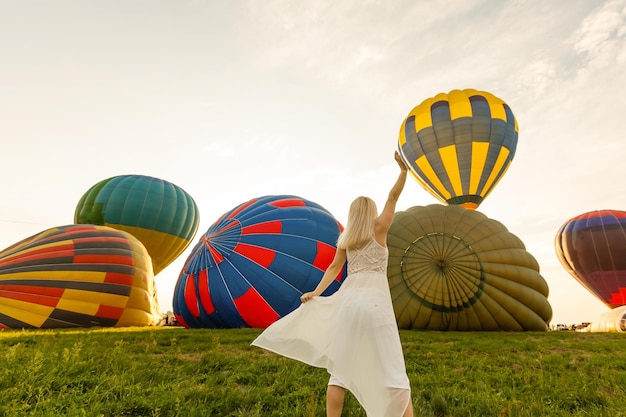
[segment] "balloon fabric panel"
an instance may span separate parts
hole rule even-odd
[[[186,261],[175,288],[174,301],[174,312],[190,327],[266,327],[280,317],[294,310],[300,303],[300,294],[314,289],[334,256],[336,241],[342,228],[329,212],[317,204],[295,196],[264,196],[241,204],[220,217],[201,238]],[[325,295],[335,292],[345,276],[345,269],[326,291]]]

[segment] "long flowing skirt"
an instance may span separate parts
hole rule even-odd
[[[406,371],[402,349],[386,277],[383,273],[363,272],[348,276],[338,291],[327,297],[315,297],[288,315],[275,322],[253,341],[254,345],[313,366],[325,368],[330,374],[339,379],[361,404],[369,417],[401,417],[410,402],[410,386]]]

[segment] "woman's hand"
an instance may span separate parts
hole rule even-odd
[[[399,166],[402,171],[408,171],[408,168],[404,161],[402,159],[398,151],[395,151],[394,157]]]
[[[306,292],[308,293],[304,293],[300,298],[302,303],[305,303],[317,295],[315,292]]]

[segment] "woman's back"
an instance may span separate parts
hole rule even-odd
[[[369,243],[360,248],[350,249],[347,250],[348,273],[350,275],[363,272],[374,272],[386,274],[388,259],[388,252],[387,248],[382,246],[373,238]]]

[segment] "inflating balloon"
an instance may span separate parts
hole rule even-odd
[[[555,251],[560,262],[572,276],[608,307],[613,308],[626,305],[626,212],[617,210],[600,210],[584,213],[565,222],[558,231],[555,238]]]
[[[299,197],[286,195],[260,197],[241,204],[225,214],[211,226],[192,250],[179,276],[174,293],[173,308],[178,321],[186,327],[234,328],[243,327],[265,328],[300,305],[300,297],[304,292],[312,291],[321,279],[324,272],[333,259],[336,249],[336,242],[342,227],[328,211],[319,205]],[[345,276],[345,269],[323,294],[328,295],[337,290]]]
[[[193,198],[181,188],[164,180],[140,175],[122,175],[103,180],[90,188],[81,198],[76,208],[74,219],[75,223],[103,225],[131,233],[143,243],[152,258],[154,274],[158,274],[181,254],[190,244],[197,231],[199,223],[199,211]]]
[[[618,307],[616,307],[604,313],[583,330],[587,332],[617,332],[619,333],[626,332],[626,305]]]
[[[400,329],[459,330],[530,330],[545,331],[552,316],[552,309],[547,299],[549,286],[539,272],[539,266],[535,258],[527,252],[523,243],[502,224],[477,211],[467,210],[459,206],[446,206],[435,204],[424,207],[418,206],[396,213],[387,240],[389,251],[388,276],[396,318]]]
[[[453,90],[447,94],[441,93],[424,101],[412,110],[401,125],[398,143],[399,151],[414,177],[428,191],[443,203],[462,206],[469,209],[476,209],[497,184],[507,170],[514,157],[518,139],[518,124],[509,106],[502,100],[487,92],[467,89],[465,90]]]
[[[130,234],[104,226],[86,225],[70,225],[50,229],[23,240],[0,252],[0,328],[56,328],[101,326],[108,327],[146,326],[158,324],[160,317],[150,257],[141,242]]]

